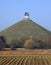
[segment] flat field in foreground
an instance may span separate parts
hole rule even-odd
[[[51,65],[51,55],[22,55],[24,56],[18,55],[20,56],[0,56],[0,65]]]
[[[16,50],[13,51],[9,50],[0,51],[0,65],[51,65],[51,50],[27,50],[23,49],[20,49]]]

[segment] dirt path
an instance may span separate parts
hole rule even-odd
[[[45,49],[41,50],[40,49],[38,50],[28,50],[21,48],[23,49],[17,48],[19,49],[13,50],[7,49],[0,51],[0,55],[27,55],[31,54],[29,55],[40,54],[51,54],[51,50],[50,49],[46,50],[48,49],[44,50]]]

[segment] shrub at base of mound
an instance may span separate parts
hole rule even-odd
[[[33,39],[29,39],[28,41],[27,39],[24,45],[25,48],[28,49],[34,49],[36,47],[36,43]]]

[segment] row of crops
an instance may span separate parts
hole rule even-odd
[[[0,56],[0,65],[51,65],[51,55],[27,55],[25,56]]]

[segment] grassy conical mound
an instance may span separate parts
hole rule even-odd
[[[13,39],[21,40],[19,39],[23,38],[29,38],[31,36],[36,39],[44,41],[48,41],[46,40],[49,39],[51,34],[50,33],[49,31],[37,24],[31,20],[29,19],[23,19],[23,20],[19,22],[8,28],[4,30],[0,33],[0,35],[6,36],[7,41],[8,43]]]

